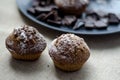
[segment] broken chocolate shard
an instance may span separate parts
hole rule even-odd
[[[108,13],[104,11],[100,10],[98,11],[96,11],[96,14],[100,17],[98,18],[103,18],[108,17]]]
[[[57,11],[55,10],[51,10],[54,11],[53,15],[53,19],[56,21],[61,21],[62,20]]]
[[[88,17],[91,17],[96,20],[99,20],[100,18],[95,11],[91,10],[92,11],[88,10],[86,13],[87,18]]]
[[[50,6],[43,7],[37,6],[39,7],[35,7],[35,9],[38,14],[43,13],[48,13],[53,10],[57,10],[58,8],[58,7],[54,5],[50,5]]]
[[[41,6],[35,8],[36,12],[36,13],[40,14],[41,13],[48,13],[53,9],[46,7],[39,7]]]
[[[95,27],[98,29],[103,29],[107,28],[108,24],[104,22],[101,20],[94,22]]]
[[[66,26],[72,26],[75,22],[77,19],[75,16],[65,16],[63,20],[62,19],[62,24]]]
[[[116,15],[120,22],[120,14],[116,14]]]
[[[52,0],[46,0],[47,5],[50,5],[51,1]],[[43,0],[43,1],[44,1],[45,0]]]
[[[62,18],[57,15],[54,15],[54,20],[57,21],[62,21]]]
[[[40,6],[42,6],[42,7],[50,5],[51,1],[52,0],[39,0]]]
[[[32,2],[32,7],[34,7],[34,8],[38,6],[39,6],[39,1],[36,1],[36,0]]]
[[[60,21],[56,21],[48,19],[47,22],[48,23],[55,26],[61,26],[62,24],[62,22]]]
[[[45,17],[45,19],[55,20],[55,15],[56,11],[52,11],[48,13]]]
[[[28,13],[34,16],[38,15],[37,14],[35,10],[35,8],[31,7],[32,8],[28,8],[27,11]]]
[[[37,19],[41,19],[42,16],[42,20],[46,21],[47,19],[57,21],[61,21],[62,20],[58,15],[56,11],[50,11],[50,12],[46,14],[44,12],[41,16],[41,13],[37,18]]]
[[[92,16],[87,16],[84,20],[84,22],[85,22],[93,23],[97,20],[91,17]]]
[[[74,30],[79,29],[79,28],[84,26],[84,22],[82,20],[78,19],[73,27]]]
[[[95,28],[95,26],[93,21],[85,21],[85,28],[87,29],[91,29]]]
[[[41,1],[40,4],[40,6],[46,6],[47,5],[45,1]]]
[[[88,29],[94,29],[94,27],[95,29],[94,24],[90,23],[85,23],[85,28]]]
[[[87,9],[85,13],[87,14],[85,15],[91,15],[95,14],[95,11],[92,9]]]
[[[35,18],[42,21],[45,21],[45,17],[46,15],[47,14],[44,13],[40,14],[40,15]]]
[[[109,20],[108,21],[110,25],[118,25],[119,24],[119,20],[117,16],[115,14],[111,13],[108,15]]]
[[[108,18],[101,18],[100,20],[105,23],[108,24]]]

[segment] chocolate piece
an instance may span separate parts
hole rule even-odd
[[[106,23],[101,20],[94,22],[95,27],[99,29],[103,29],[107,28],[108,24],[107,26],[107,23]]]
[[[39,0],[40,4],[40,6],[46,6],[50,5],[51,0]]]
[[[93,23],[97,20],[93,18],[94,17],[88,16],[84,19],[84,22],[88,22]]]
[[[96,20],[99,20],[100,19],[98,15],[96,13],[94,14],[89,15],[86,17],[90,17]]]
[[[62,21],[61,17],[59,17],[59,16],[54,14],[54,20],[57,21]]]
[[[93,10],[91,9],[86,11],[86,16],[89,17],[96,19],[94,20],[99,20],[100,19],[96,12]]]
[[[52,0],[46,0],[46,5],[47,4],[48,5],[50,5],[51,1]],[[42,0],[44,1],[45,1],[45,0]]]
[[[81,20],[79,18],[73,27],[74,30],[84,26],[84,22]]]
[[[28,8],[27,11],[28,13],[34,16],[38,15],[37,14],[35,10],[35,8]]]
[[[46,14],[44,13],[40,14],[40,15],[35,18],[42,21],[45,21]]]
[[[48,7],[52,9],[53,10],[58,10],[58,7],[55,5],[49,5]]]
[[[49,13],[50,11],[58,9],[58,7],[54,5],[49,5],[51,6],[41,7],[39,6],[35,8],[35,9],[38,14],[43,13]]]
[[[120,14],[118,14],[116,15],[120,22]]]
[[[39,1],[36,1],[36,0],[32,2],[32,7],[36,7],[39,6]]]
[[[59,15],[54,15],[55,19],[55,21],[62,21],[61,17],[57,16]]]
[[[57,12],[56,11],[52,11],[47,14],[44,14],[44,12],[41,16],[41,13],[37,18],[37,19],[41,19],[42,17],[42,20],[46,21],[48,19],[56,21],[60,21],[63,20],[59,17]]]
[[[61,21],[61,19],[58,15],[56,11],[52,11],[47,14],[44,13],[39,15],[37,18],[37,19],[41,20],[41,19],[45,21],[48,19],[56,21]]]
[[[94,22],[97,21],[95,19],[89,16],[90,17],[88,17],[84,20],[85,24],[85,28],[87,29],[91,29],[95,28]]]
[[[92,21],[88,21],[90,20],[86,21],[85,22],[85,28],[87,29],[91,29],[95,28],[94,22]]]
[[[48,19],[47,22],[52,25],[59,26],[61,26],[62,22],[60,21],[56,21]]]
[[[48,19],[55,20],[55,17],[56,11],[52,11],[48,13],[45,17],[45,19]]]
[[[91,15],[95,13],[96,12],[92,9],[87,9],[85,13],[87,14],[85,15]]]
[[[48,7],[36,7],[35,9],[38,14],[43,13],[49,13],[52,9]]]
[[[118,25],[119,24],[119,20],[117,16],[115,14],[111,13],[108,15],[109,21],[108,21],[110,25]]]
[[[40,4],[40,6],[46,6],[47,5],[45,1],[41,1]]]
[[[97,20],[101,19],[102,18],[108,17],[108,13],[100,10],[96,11],[91,9],[89,10],[87,10],[86,13],[87,16],[90,16]]]
[[[85,23],[85,28],[87,29],[91,29],[95,28],[94,24],[92,23]]]
[[[108,24],[108,18],[101,18],[100,20],[107,24]]]
[[[96,14],[100,17],[98,18],[103,18],[108,16],[108,13],[100,10],[101,11],[96,11]]]
[[[74,16],[65,16],[63,20],[62,19],[62,24],[68,26],[74,25],[72,24],[78,19]]]

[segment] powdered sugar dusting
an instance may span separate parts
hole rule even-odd
[[[58,38],[55,45],[61,54],[62,53],[66,54],[70,53],[74,53],[75,52],[75,48],[78,44],[76,43],[79,41],[75,40],[75,35],[73,34],[65,34],[64,36],[64,34]]]
[[[20,35],[20,37],[25,39],[26,41],[27,37],[24,30],[23,29]]]

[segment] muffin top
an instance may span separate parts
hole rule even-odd
[[[11,51],[15,51],[13,52],[21,54],[37,53],[41,52],[45,49],[46,45],[46,41],[45,41],[43,36],[34,28],[30,26],[25,26],[18,28],[14,29],[14,31],[8,36],[6,40],[6,44],[7,48]]]
[[[49,50],[50,56],[55,60],[57,60],[63,62],[61,61],[65,62],[74,63],[79,63],[79,62],[87,60],[87,59],[90,54],[89,49],[87,45],[83,39],[84,38],[81,38],[73,34],[64,34],[62,35],[53,41],[51,46]]]

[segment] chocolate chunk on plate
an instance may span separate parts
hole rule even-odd
[[[48,19],[47,22],[48,23],[57,27],[57,26],[61,26],[62,24],[62,22],[60,21],[56,21]]]
[[[88,16],[84,19],[84,22],[88,22],[88,21],[92,23],[93,23],[97,20],[93,18],[94,17]]]
[[[59,17],[57,17],[57,12],[54,10],[50,11],[46,16],[46,19],[55,20]]]
[[[47,6],[48,5],[47,2],[43,1],[40,1],[40,6]]]
[[[46,6],[50,5],[51,1],[52,0],[39,0],[40,6]]]
[[[33,0],[32,7],[35,7],[39,6],[39,1],[35,0],[34,2]]]
[[[60,18],[57,12],[58,11],[51,10],[53,11],[51,11],[48,13],[47,14],[43,13],[42,14],[41,16],[41,14],[36,18],[38,19],[42,17],[42,21],[43,20],[47,20],[48,19],[56,21],[61,21],[61,16]],[[43,16],[45,17],[43,18],[42,16]]]
[[[90,21],[86,21],[85,24],[85,28],[88,29],[94,29],[95,27],[94,23]]]
[[[89,17],[91,17],[95,19],[95,20],[99,20],[100,18],[96,12],[97,11],[91,10],[87,10],[86,12],[86,16]]]
[[[85,28],[87,29],[91,29],[95,28],[94,22],[97,21],[95,19],[89,16],[90,17],[88,17],[84,20],[85,24]]]
[[[37,14],[35,10],[35,8],[31,7],[32,8],[28,8],[27,11],[28,13],[34,16],[37,16]]]
[[[117,16],[115,14],[111,13],[108,15],[108,23],[111,25],[118,25],[119,24],[119,20]]]
[[[100,20],[107,24],[108,24],[108,18],[101,18]]]
[[[87,14],[85,15],[91,15],[95,14],[95,10],[91,9],[87,9],[85,13]]]
[[[35,9],[38,14],[43,13],[49,13],[50,11],[58,9],[58,7],[54,5],[48,5],[50,6],[42,7],[41,6],[35,7]]]
[[[100,10],[96,11],[96,13],[99,17],[100,18],[104,18],[108,16],[108,13],[104,11]]]
[[[74,30],[79,29],[79,28],[84,26],[84,22],[82,20],[78,19],[73,27]]]
[[[62,24],[68,26],[72,26],[75,22],[77,19],[76,17],[71,15],[72,16],[65,16],[62,21]]]
[[[38,6],[40,7],[35,7],[35,9],[38,14],[43,13],[47,13],[51,11],[52,9],[48,7],[42,7]]]
[[[116,15],[120,22],[120,14],[116,14]]]
[[[97,21],[95,21],[94,24],[97,29],[104,29],[108,27],[108,24],[101,20]]]
[[[45,21],[46,17],[46,15],[47,14],[44,13],[40,14],[40,15],[35,18],[42,21]]]

